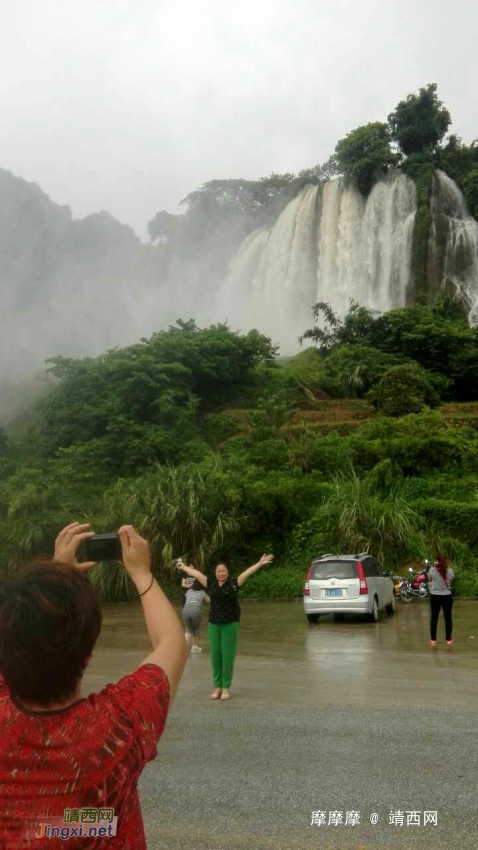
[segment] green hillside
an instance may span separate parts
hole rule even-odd
[[[221,556],[235,568],[255,561],[264,550],[276,553],[276,568],[257,574],[247,587],[250,596],[298,596],[309,560],[327,551],[372,551],[392,570],[444,550],[456,564],[458,594],[478,594],[478,334],[450,301],[443,300],[427,306],[415,305],[378,316],[353,305],[345,321],[321,326],[326,336],[294,357],[280,360],[271,341],[255,331],[240,336],[222,324],[201,330],[190,320],[126,348],[112,350],[99,357],[78,360],[57,358],[49,363],[50,389],[0,438],[0,536],[1,570],[11,571],[37,552],[50,552],[58,529],[71,520],[89,521],[98,533],[117,529],[123,522],[133,522],[152,543],[155,569],[167,585],[174,581],[170,563],[179,554],[206,568]],[[96,568],[94,578],[107,600],[126,598],[131,592],[118,565],[111,563]]]

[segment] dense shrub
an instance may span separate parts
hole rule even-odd
[[[464,193],[471,215],[478,219],[478,167],[476,169],[470,172],[465,180],[464,189]]]
[[[248,421],[241,414],[227,413],[215,413],[209,415],[204,418],[202,428],[203,436],[211,447],[216,448],[229,438],[235,436],[248,428]]]
[[[419,499],[414,502],[414,506],[421,514],[432,529],[440,534],[448,534],[475,547],[478,543],[478,503],[473,504],[435,499]]]
[[[309,452],[309,467],[319,473],[323,474],[325,478],[330,478],[339,471],[345,469],[348,463],[348,459],[347,442],[337,434],[331,434],[326,436],[316,437],[312,440]]]
[[[386,460],[390,461],[396,474],[402,474],[408,476],[423,476],[439,471],[452,471],[455,475],[478,473],[477,434],[471,428],[447,425],[439,411],[426,410],[420,414],[407,416],[396,420],[386,417],[380,417],[363,425],[348,441],[351,459],[356,468],[362,472],[369,472],[378,464]]]
[[[391,367],[399,364],[403,358],[390,354],[384,353],[373,347],[359,344],[353,345],[341,345],[334,347],[325,359],[325,367],[332,370],[337,374],[346,397],[364,397],[367,393]]]
[[[406,364],[393,367],[386,372],[374,388],[368,393],[368,398],[383,415],[400,417],[408,414],[419,413],[425,406],[432,408],[438,406],[440,399],[430,382],[425,371],[414,364]]]

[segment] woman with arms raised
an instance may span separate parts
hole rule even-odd
[[[240,609],[238,594],[239,588],[259,569],[273,560],[273,555],[263,555],[257,563],[244,571],[237,578],[230,578],[228,566],[222,562],[217,564],[214,578],[207,577],[198,570],[181,563],[178,567],[197,580],[205,587],[210,598],[208,633],[210,645],[214,690],[210,699],[229,700],[239,631]]]
[[[123,562],[141,600],[152,649],[136,671],[88,698],[81,698],[81,682],[100,632],[102,615],[97,595],[84,572],[95,564],[77,562],[76,553],[80,542],[93,535],[88,526],[74,523],[66,527],[56,539],[54,561],[39,562],[15,577],[0,583],[0,846],[13,850],[26,847],[113,847],[119,850],[147,848],[136,783],[146,763],[155,758],[157,743],[163,732],[171,699],[175,694],[188,656],[181,622],[151,573],[149,546],[130,525],[120,529]],[[63,818],[65,809],[113,809],[118,824],[116,837],[71,839],[64,843],[63,836],[39,842],[40,823],[52,818]]]

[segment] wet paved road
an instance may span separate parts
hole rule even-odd
[[[231,702],[211,703],[210,665],[204,626],[203,653],[191,656],[154,763],[146,767],[139,785],[149,850],[337,850],[379,850],[402,848],[474,850],[478,847],[477,783],[478,603],[455,603],[455,651],[447,650],[441,630],[437,651],[428,649],[428,603],[399,604],[395,619],[382,615],[378,625],[351,618],[339,623],[328,617],[312,627],[305,620],[300,602],[260,603],[244,602],[239,649]],[[107,607],[101,639],[85,680],[85,694],[131,671],[150,649],[139,606],[129,605]],[[312,811],[360,811],[361,825],[311,826]],[[406,811],[438,811],[438,826],[406,826]],[[404,826],[389,824],[389,812],[405,812]],[[373,812],[380,816],[376,827],[369,822]]]

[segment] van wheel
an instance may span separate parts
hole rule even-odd
[[[379,613],[378,602],[377,597],[374,597],[372,610],[370,616],[371,621],[377,623],[379,620]]]
[[[319,614],[308,614],[306,615],[309,622],[310,623],[317,623],[319,619]]]
[[[396,611],[396,600],[395,593],[393,593],[391,601],[386,607],[386,610],[389,615],[394,615]]]

